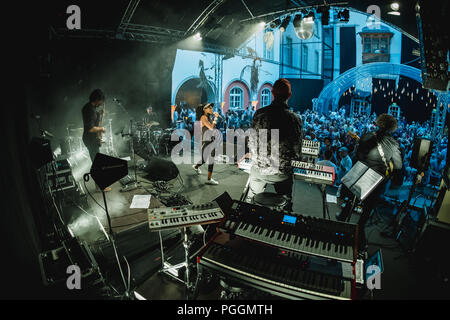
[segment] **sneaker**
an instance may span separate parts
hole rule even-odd
[[[206,184],[213,185],[218,185],[219,183],[215,180],[211,178],[211,179],[206,181]]]
[[[196,172],[199,176],[201,173],[201,172],[200,168],[196,168],[194,164],[192,167]]]

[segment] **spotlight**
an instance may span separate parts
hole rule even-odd
[[[262,21],[257,25],[261,28],[264,28],[266,24],[264,21]]]
[[[288,25],[290,21],[291,17],[289,16],[287,16],[282,23],[279,29],[281,33],[282,32],[285,32]]]
[[[202,40],[201,34],[199,32],[195,34],[193,38],[194,38],[194,40],[198,41]]]
[[[329,7],[327,6],[323,7],[320,7],[318,10],[318,12],[322,14],[321,18],[322,22],[322,25],[326,25],[325,26],[329,24]]]
[[[399,4],[395,2],[390,5],[392,10],[397,11],[399,10]]]
[[[390,5],[390,6],[393,11],[388,12],[389,15],[393,15],[400,16],[399,8],[400,8],[399,4],[396,2],[395,2]]]
[[[349,20],[349,10],[347,9],[343,9],[345,10],[339,11],[337,16],[340,21],[344,22],[348,22]]]
[[[281,20],[278,18],[276,19],[271,22],[270,21],[270,26],[272,29],[276,29],[281,23]]]

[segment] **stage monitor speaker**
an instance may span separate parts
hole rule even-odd
[[[33,137],[29,144],[29,148],[30,158],[35,168],[38,169],[44,165],[53,161],[53,154],[51,148],[50,141],[46,139],[37,137]]]
[[[412,167],[420,171],[420,172],[425,170],[428,168],[433,146],[433,142],[429,139],[415,138],[411,157],[411,167]]]
[[[439,222],[445,223],[449,225],[450,227],[450,191],[445,184],[443,180],[441,183],[439,194],[435,205],[439,207],[437,207],[436,217]]]
[[[128,166],[127,161],[100,153],[97,153],[95,158],[91,167],[90,173],[93,179],[100,189],[102,190],[124,177],[128,174]]]
[[[418,241],[416,249],[416,253],[426,258],[430,258],[436,261],[443,262],[446,264],[450,263],[450,250],[448,250],[448,246],[450,243],[450,225],[445,223],[440,222],[434,219],[429,219],[426,223],[423,228]]]
[[[158,158],[153,158],[148,161],[147,172],[148,172],[147,179],[151,181],[169,181],[176,178],[179,174],[179,171],[175,164],[171,161],[165,160]]]
[[[420,48],[421,54],[420,58],[422,73],[423,84],[424,88],[444,91],[448,90],[449,78],[449,74],[448,70],[449,64],[448,58],[449,46],[449,40],[448,27],[445,27],[449,12],[449,0],[445,0],[437,2],[420,0],[416,6],[416,19],[418,30]]]

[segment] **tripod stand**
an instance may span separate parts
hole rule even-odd
[[[419,229],[424,222],[426,218],[427,213],[424,208],[417,208],[411,205],[410,203],[417,186],[421,182],[424,172],[422,172],[416,176],[413,184],[410,189],[407,200],[402,203],[397,214],[394,219],[393,224],[393,231],[391,235],[397,241],[399,241],[401,237],[408,222],[411,221],[410,210],[413,209],[419,209],[420,215],[418,222],[417,229]],[[413,245],[415,245],[418,236],[418,232],[413,239]]]
[[[167,275],[176,280],[181,282],[185,284],[186,292],[186,298],[189,299],[189,293],[194,289],[194,285],[191,281],[190,276],[190,259],[189,252],[192,242],[189,240],[187,227],[181,228],[181,232],[183,239],[183,243],[185,259],[184,261],[176,265],[172,265],[164,259],[163,247],[161,234],[160,230],[159,232],[161,248],[161,259],[162,267],[159,272]],[[178,271],[185,266],[185,279],[181,280],[178,276]]]

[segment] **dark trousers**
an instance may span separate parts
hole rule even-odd
[[[90,158],[92,163],[94,162],[95,157],[99,151],[100,146],[96,143],[92,143],[84,141],[83,141],[88,150]]]
[[[205,163],[208,163],[208,172],[213,172],[214,161],[215,153],[215,149],[212,150],[210,154],[204,154],[208,152],[204,150],[207,149],[205,148],[211,144],[211,143],[204,143],[202,146],[201,153],[202,159],[197,165],[197,167],[199,167]]]

